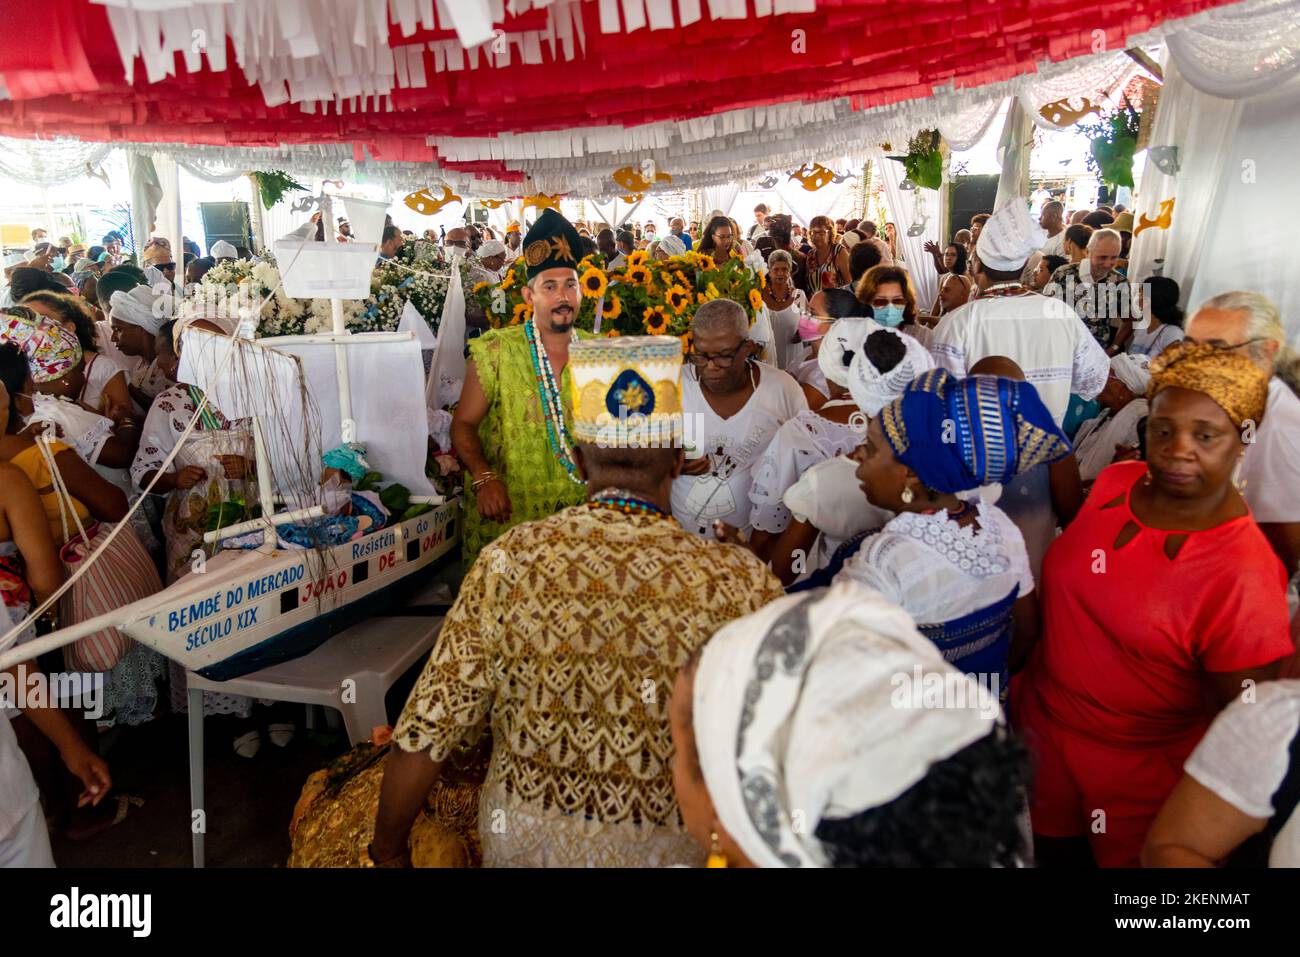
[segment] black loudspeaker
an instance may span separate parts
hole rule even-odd
[[[996,199],[999,176],[995,174],[964,176],[952,184],[948,237],[953,236],[959,229],[969,229],[971,217],[981,213],[991,213]]]
[[[243,246],[251,250],[253,248],[249,207],[246,202],[233,202],[213,203],[199,203],[205,238],[205,251],[210,256],[213,243],[223,240],[237,246]]]

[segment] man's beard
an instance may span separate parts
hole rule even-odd
[[[546,322],[552,332],[568,332],[573,328],[577,317],[577,310],[567,305],[552,310],[546,317]]]

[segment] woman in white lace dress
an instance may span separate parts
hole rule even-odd
[[[837,319],[823,339],[817,357],[831,392],[829,400],[816,411],[803,411],[780,427],[755,469],[751,491],[753,535],[749,546],[770,565],[785,586],[826,564],[842,541],[821,534],[810,522],[795,519],[783,500],[786,492],[814,465],[851,452],[864,440],[867,419],[878,414],[885,401],[897,395],[918,374],[933,366],[933,361],[915,339],[882,327],[869,318]]]

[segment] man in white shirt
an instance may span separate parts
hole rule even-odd
[[[1043,205],[1039,218],[1039,225],[1047,233],[1048,239],[1039,249],[1043,256],[1051,255],[1065,256],[1064,243],[1065,226],[1064,221],[1064,206],[1060,201],[1052,200]]]
[[[984,225],[977,240],[974,269],[980,296],[943,317],[934,329],[929,345],[938,365],[964,377],[975,363],[988,356],[1004,356],[1017,363],[1059,425],[1064,419],[1072,391],[1090,400],[1104,389],[1110,370],[1108,357],[1074,310],[1063,302],[1031,292],[1019,279],[1028,257],[1043,244],[1047,234],[1031,220],[1025,200],[1017,200],[996,211]]]
[[[749,339],[748,321],[744,308],[734,301],[717,299],[700,306],[691,323],[695,350],[686,357],[691,368],[684,373],[682,403],[685,416],[684,436],[688,455],[681,475],[672,482],[672,513],[687,531],[712,539],[719,521],[747,533],[751,504],[752,471],[781,425],[808,407],[803,391],[792,376],[755,358],[761,346]]]
[[[1300,356],[1288,346],[1277,307],[1268,298],[1257,293],[1234,291],[1217,296],[1202,304],[1186,323],[1186,340],[1214,345],[1223,348],[1244,348],[1255,363],[1270,374],[1269,393],[1263,420],[1247,439],[1247,445],[1237,480],[1255,519],[1286,567],[1289,576],[1294,576],[1300,563],[1300,397]]]

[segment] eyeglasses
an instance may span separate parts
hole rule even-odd
[[[447,241],[445,245],[461,248],[468,248],[469,244],[467,240],[455,240],[453,241]]]
[[[697,367],[706,367],[711,360],[719,369],[730,368],[744,347],[743,345],[729,353],[707,354],[708,353],[691,352],[686,357],[691,364]]]
[[[907,303],[906,298],[900,296],[891,298],[879,297],[874,298],[870,303],[873,308],[883,308],[890,305],[902,307],[906,307]]]

